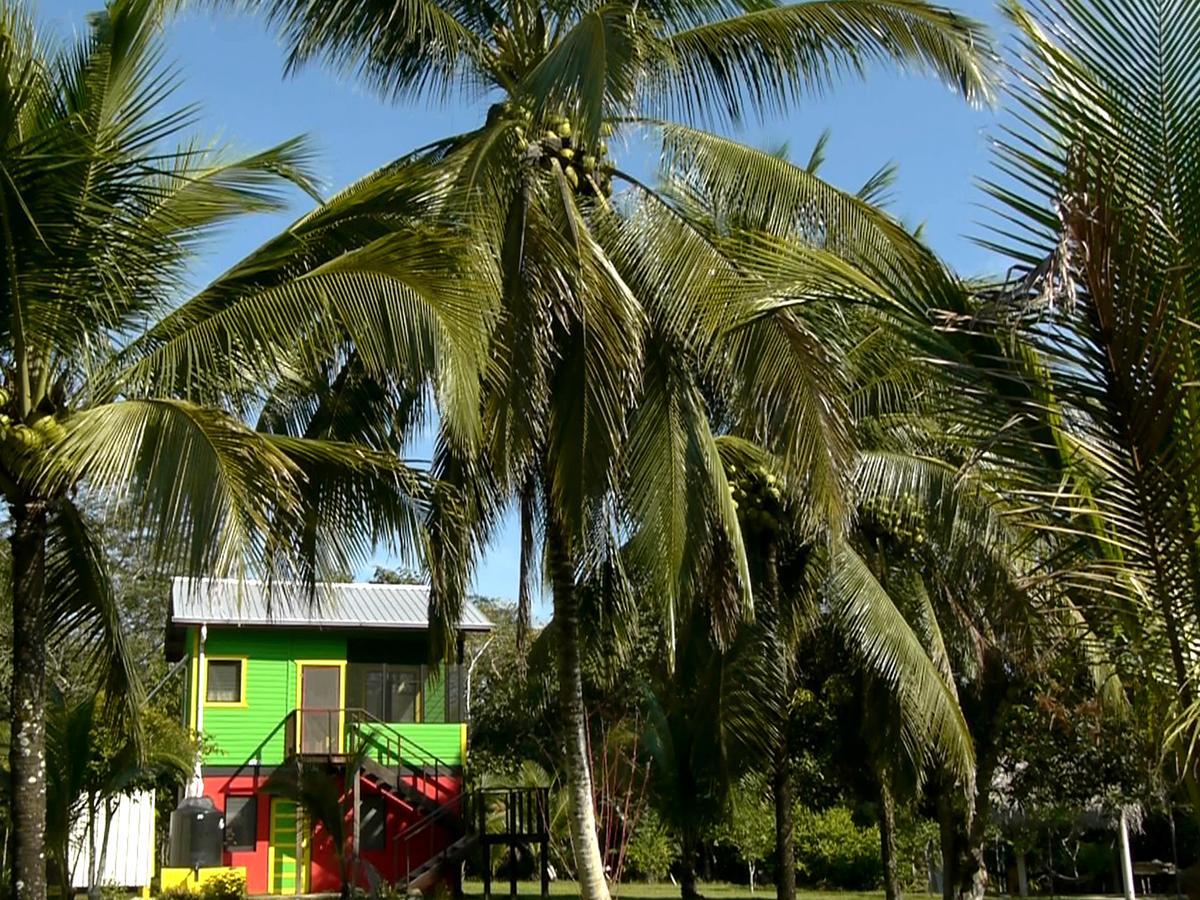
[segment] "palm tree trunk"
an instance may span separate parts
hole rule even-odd
[[[111,832],[111,826],[115,814],[116,798],[109,797],[104,799],[104,814],[103,833],[101,837],[99,855],[88,893],[89,898],[96,900],[102,896],[102,885],[107,864],[107,847]],[[91,840],[95,840],[94,833]]]
[[[681,837],[681,857],[680,870],[681,896],[682,900],[696,900],[700,895],[697,888],[696,867],[696,860],[698,837],[695,826],[689,823],[683,827]]]
[[[793,790],[788,742],[785,728],[781,734],[774,761],[773,786],[775,817],[776,864],[777,869],[776,884],[777,900],[795,900],[796,893],[793,810]]]
[[[570,811],[569,827],[581,900],[610,900],[597,833],[587,739],[586,719],[582,693],[582,676],[580,654],[578,599],[575,588],[575,576],[565,538],[556,523],[547,521],[547,545],[553,592],[554,624],[557,631],[557,662],[561,706],[566,728],[565,760]]]
[[[773,763],[773,795],[775,810],[775,828],[776,886],[777,900],[796,900],[793,807],[793,788],[790,761],[790,746],[788,733],[789,715],[785,698],[777,711],[779,731]],[[778,664],[778,673],[785,686],[784,698],[790,695],[793,670],[784,638],[781,606],[777,548],[775,540],[769,537],[763,541],[761,551],[761,579],[764,590],[763,621],[773,632],[773,642]]]
[[[13,571],[13,668],[11,688],[11,742],[9,754],[13,829],[12,883],[11,894],[13,900],[45,900],[47,890],[45,846],[46,813],[45,730],[46,675],[45,668],[46,632],[44,596],[46,512],[40,501],[12,504],[13,533],[10,539]]]
[[[964,897],[968,900],[984,900],[989,880],[986,857],[986,830],[990,817],[990,788],[996,762],[995,753],[987,749],[978,756],[977,777],[974,806],[967,830],[967,865],[963,880]]]
[[[942,861],[942,900],[955,900],[958,881],[958,863],[957,826],[955,812],[950,794],[951,788],[944,784],[938,789],[937,806],[939,829],[939,838]]]
[[[895,799],[890,780],[890,774],[885,766],[876,766],[876,772],[880,801],[880,827],[881,855],[884,871],[885,900],[901,900],[902,894],[898,870],[896,839]]]

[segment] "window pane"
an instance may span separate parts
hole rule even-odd
[[[363,707],[370,715],[381,721],[385,720],[385,699],[384,676],[382,668],[367,671],[364,676],[364,684]]]
[[[386,849],[386,806],[384,798],[377,794],[363,794],[361,801],[360,849],[364,851],[379,851]]]
[[[418,670],[389,668],[387,672],[389,707],[386,721],[396,723],[415,722],[420,681]]]
[[[257,830],[257,804],[255,796],[228,796],[226,800],[225,819],[225,840],[226,848],[232,850],[251,850],[255,849]]]
[[[241,702],[241,670],[242,662],[238,660],[208,660],[206,699],[210,702],[218,702],[237,703]]]
[[[445,679],[446,705],[446,721],[456,723],[466,721],[464,706],[464,697],[463,693],[464,683],[462,667],[458,665],[447,665],[445,669],[446,675]]]

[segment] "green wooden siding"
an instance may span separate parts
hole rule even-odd
[[[431,724],[445,722],[446,702],[444,667],[440,667],[431,670],[424,686],[423,703],[423,722]]]
[[[421,724],[407,723],[394,726],[403,738],[408,738],[423,750],[443,761],[452,765],[462,765],[464,761],[462,755],[462,724]],[[412,762],[420,764],[421,760],[414,758]],[[412,756],[417,756],[418,752],[414,750]]]
[[[218,630],[210,628],[204,652],[210,657],[247,656],[245,707],[204,707],[204,730],[208,742],[204,762],[210,765],[241,765],[255,759],[265,766],[282,762],[285,756],[285,718],[296,705],[297,660],[345,658],[345,638],[331,633],[275,630]]]
[[[245,706],[231,707],[205,705],[203,728],[206,738],[204,756],[205,765],[240,766],[256,761],[265,767],[285,761],[286,717],[298,706],[297,689],[298,661],[347,659],[347,638],[343,633],[306,630],[266,629],[222,629],[210,627],[205,647],[206,657],[246,657]],[[405,752],[406,761],[420,765],[422,755],[433,756],[450,765],[463,765],[461,724],[446,722],[446,678],[444,670],[433,672],[423,686],[422,723],[395,724],[389,727],[414,743],[412,752]],[[414,654],[427,648],[427,644],[410,639],[402,648]],[[189,704],[194,704],[194,686],[188,683]],[[194,647],[193,639],[188,640],[189,653]]]
[[[360,729],[368,735],[368,752],[370,756],[386,764],[393,761],[385,758],[385,752],[380,745],[388,744],[395,747],[395,733],[399,734],[403,760],[414,765],[433,765],[435,761],[454,766],[463,766],[462,745],[462,724],[437,724],[405,723],[385,726],[374,723],[364,723]]]

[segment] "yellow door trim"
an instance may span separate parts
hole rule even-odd
[[[335,667],[339,668],[338,729],[338,747],[344,750],[345,746],[345,708],[346,674],[347,661],[343,659],[305,659],[295,661],[296,667],[296,705],[297,713],[296,744],[297,748],[302,747],[303,695],[303,670],[306,666],[319,667]]]
[[[275,893],[275,844],[277,809],[276,798],[272,797],[269,800],[269,817],[267,875],[267,894]]]

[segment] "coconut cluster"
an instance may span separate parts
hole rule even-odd
[[[601,139],[593,147],[580,142],[569,119],[563,116],[553,116],[548,119],[546,129],[535,135],[530,135],[532,116],[528,111],[522,111],[520,118],[527,124],[516,128],[517,138],[526,145],[526,159],[549,171],[560,170],[573,191],[583,196],[611,197],[613,168],[607,158],[608,148],[606,141]],[[602,129],[602,135],[606,137],[612,132],[606,124]]]
[[[875,498],[859,505],[859,527],[869,538],[884,540],[903,553],[914,554],[926,544],[928,537],[924,523],[924,514],[918,499],[912,494],[907,492],[894,499]]]
[[[65,438],[66,432],[61,422],[51,415],[43,415],[34,420],[32,424],[14,423],[8,413],[0,412],[0,452],[10,462],[18,461],[28,456],[58,444]],[[6,390],[0,387],[0,409],[7,409],[12,399],[10,393]]]
[[[776,476],[763,466],[750,468],[732,464],[725,470],[734,507],[745,530],[772,536],[782,530],[785,521],[783,497]]]

